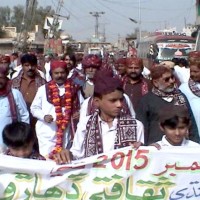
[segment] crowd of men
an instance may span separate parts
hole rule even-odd
[[[116,59],[108,54],[102,58],[97,55],[86,55],[82,57],[65,53],[61,56],[46,55],[41,57],[33,53],[5,55],[0,55],[0,151],[8,155],[44,159],[53,159],[58,163],[68,162],[72,159],[78,159],[109,151],[131,145],[134,148],[138,148],[142,145],[153,145],[157,147],[158,141],[168,141],[167,145],[172,146],[176,145],[180,146],[185,144],[180,137],[200,144],[200,52],[190,52],[187,63],[180,59],[155,64],[150,70],[150,74],[145,77],[143,60],[137,57],[120,57]],[[184,136],[180,136],[181,126],[174,128],[176,132],[171,140],[161,126],[161,118],[170,117],[167,113],[180,114],[176,108],[184,108],[187,112],[190,119]],[[161,117],[160,111],[164,112]],[[163,134],[167,135],[163,139]]]

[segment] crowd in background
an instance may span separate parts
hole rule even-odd
[[[72,159],[78,159],[109,151],[131,145],[136,149],[143,145],[152,145],[159,149],[165,146],[199,146],[200,140],[200,52],[195,51],[189,53],[188,61],[183,58],[175,58],[170,61],[165,61],[153,65],[149,70],[144,66],[143,60],[137,57],[115,56],[108,53],[102,57],[98,55],[88,54],[90,55],[70,54],[66,53],[62,55],[52,54],[44,55],[30,52],[23,54],[15,53],[0,56],[0,148],[2,153],[13,156],[40,159],[53,159],[58,163],[68,162]]]

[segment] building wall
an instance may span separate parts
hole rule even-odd
[[[12,43],[2,44],[0,42],[0,54],[11,54],[14,50],[13,44]]]

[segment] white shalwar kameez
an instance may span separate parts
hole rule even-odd
[[[56,121],[56,116],[55,109],[54,105],[48,102],[46,94],[47,96],[45,85],[44,85],[39,88],[33,101],[31,107],[31,111],[32,115],[38,119],[37,123],[36,124],[36,134],[38,139],[39,149],[41,155],[47,158],[49,154],[53,149],[55,147],[56,141],[56,132],[57,128]],[[63,148],[66,148],[70,146],[67,146],[71,144],[69,142],[70,140],[70,136],[69,132],[70,128],[69,129],[69,124],[64,134],[63,144]],[[53,119],[53,122],[49,123],[48,123],[44,121],[44,116],[46,115],[52,115]],[[64,94],[65,90],[64,85],[58,87],[61,97]],[[64,112],[64,106],[63,108],[63,114]]]

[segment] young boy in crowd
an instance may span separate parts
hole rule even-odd
[[[74,139],[73,144],[70,150],[64,149],[59,153],[55,155],[54,160],[59,164],[65,163],[71,161],[71,153],[74,159],[78,159],[88,157],[102,153],[106,153],[115,149],[122,148],[126,146],[132,146],[135,148],[137,148],[144,143],[144,131],[143,124],[139,121],[129,115],[122,112],[123,98],[124,100],[123,91],[123,86],[121,81],[117,78],[112,77],[112,75],[102,71],[97,73],[95,78],[94,93],[94,103],[98,109],[91,115],[83,118],[80,118],[77,130]]]
[[[46,159],[33,149],[35,138],[34,134],[29,124],[22,122],[14,122],[14,123],[6,125],[3,131],[2,135],[4,144],[8,147],[5,153],[7,155],[24,158],[35,159],[40,160],[44,160]]]
[[[164,132],[164,137],[163,135],[162,140],[155,143],[151,144],[151,146],[155,146],[158,150],[165,146],[184,146],[189,147],[200,146],[198,143],[192,141],[187,139],[190,126],[190,120],[189,115],[187,109],[183,106],[176,106],[172,105],[174,106],[168,106],[164,109],[160,111],[159,116],[160,129]]]

